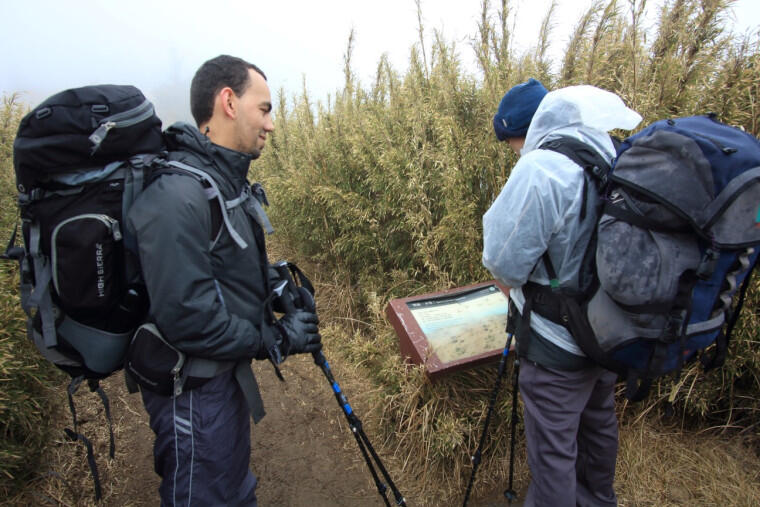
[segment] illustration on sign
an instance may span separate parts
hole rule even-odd
[[[505,336],[504,332],[507,316],[508,302],[506,296],[496,287],[491,285],[476,290],[444,298],[407,302],[408,307],[426,337],[433,351],[443,364],[503,348]]]

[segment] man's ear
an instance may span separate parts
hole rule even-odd
[[[234,92],[230,87],[226,87],[221,90],[217,96],[217,105],[220,109],[219,110],[227,117],[234,119],[237,114],[237,103],[236,101],[237,97]]]

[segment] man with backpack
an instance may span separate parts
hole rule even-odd
[[[276,365],[286,355],[320,350],[317,314],[302,310],[287,314],[278,321],[272,319],[270,284],[264,232],[271,227],[261,205],[267,202],[260,185],[250,186],[246,179],[251,161],[258,158],[272,129],[271,98],[265,75],[258,67],[238,58],[222,55],[203,63],[191,83],[191,109],[198,128],[184,123],[173,124],[165,133],[171,167],[145,189],[129,212],[127,223],[136,238],[141,266],[150,301],[149,319],[166,342],[186,355],[180,388],[170,396],[152,392],[143,385],[142,396],[156,438],[154,447],[155,469],[161,478],[161,505],[256,505],[256,479],[249,469],[250,447],[250,414],[257,422],[263,415],[261,400],[250,366],[251,359],[271,359]],[[193,376],[193,371],[206,369],[218,374]],[[192,176],[197,169],[211,178],[201,180]]]
[[[543,304],[543,293],[559,290],[581,293],[585,286],[581,269],[596,222],[599,197],[593,182],[578,163],[548,144],[559,139],[582,143],[587,154],[599,166],[609,165],[616,152],[608,131],[616,128],[633,129],[642,119],[613,94],[590,86],[576,86],[549,92],[535,78],[512,88],[505,94],[493,119],[494,130],[498,139],[506,142],[520,157],[503,189],[483,218],[484,236],[483,263],[495,277],[510,287],[510,312],[516,321],[517,349],[520,360],[519,385],[524,404],[524,418],[529,464],[532,477],[524,505],[552,506],[575,505],[616,505],[617,501],[613,487],[618,437],[613,391],[616,375],[592,363],[583,353],[567,328],[546,316],[552,311]]]

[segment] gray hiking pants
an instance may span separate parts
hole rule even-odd
[[[524,419],[529,465],[532,478],[523,506],[553,507],[570,506],[616,506],[617,500],[613,487],[618,444],[618,430],[614,404],[614,385],[617,375],[599,367],[588,368],[576,371],[566,371],[546,368],[523,358],[520,365],[519,386],[524,405]]]

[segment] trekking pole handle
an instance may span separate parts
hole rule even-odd
[[[272,265],[282,282],[278,287],[280,300],[287,311],[290,312],[304,307],[304,302],[298,289],[298,287],[291,274],[287,261],[280,261]]]

